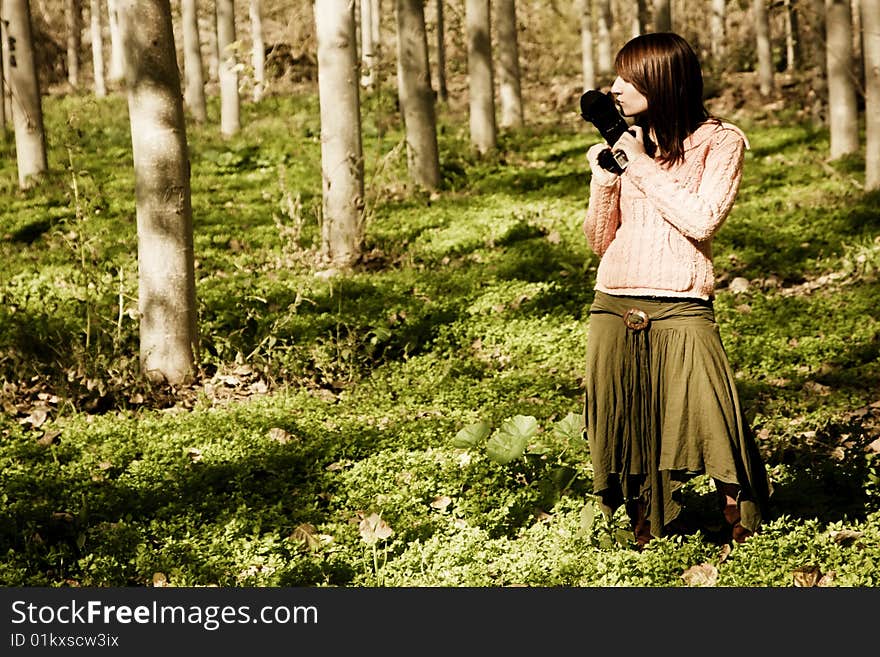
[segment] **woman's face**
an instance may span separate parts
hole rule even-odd
[[[643,95],[630,83],[618,76],[615,80],[611,88],[611,92],[620,108],[624,116],[636,116],[644,112],[648,109],[648,103],[647,98]]]

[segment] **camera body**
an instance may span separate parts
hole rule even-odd
[[[630,131],[629,126],[621,115],[610,93],[604,93],[597,90],[589,90],[580,97],[581,117],[594,125],[608,144],[614,144],[623,133]],[[601,167],[615,174],[622,174],[628,163],[625,153],[619,150],[614,151],[609,147],[599,153],[598,162]]]

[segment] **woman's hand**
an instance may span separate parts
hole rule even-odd
[[[622,150],[625,154],[628,161],[632,161],[642,154],[646,153],[643,140],[643,130],[641,126],[635,125],[623,134],[613,146],[613,150]]]
[[[587,159],[594,179],[602,185],[612,185],[619,176],[601,167],[598,162],[599,153],[608,148],[607,143],[601,142],[590,147],[587,152]]]

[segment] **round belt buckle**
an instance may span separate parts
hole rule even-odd
[[[649,324],[649,315],[643,311],[633,307],[624,314],[623,319],[624,324],[629,328],[635,331],[646,329]]]

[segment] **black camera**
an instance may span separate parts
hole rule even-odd
[[[626,132],[633,134],[625,120],[618,110],[617,106],[611,94],[601,92],[597,90],[589,90],[580,97],[581,116],[584,120],[593,124],[607,143],[613,145]],[[625,170],[628,161],[624,152],[620,150],[614,151],[609,147],[599,153],[598,162],[601,167],[615,174],[621,174]]]

